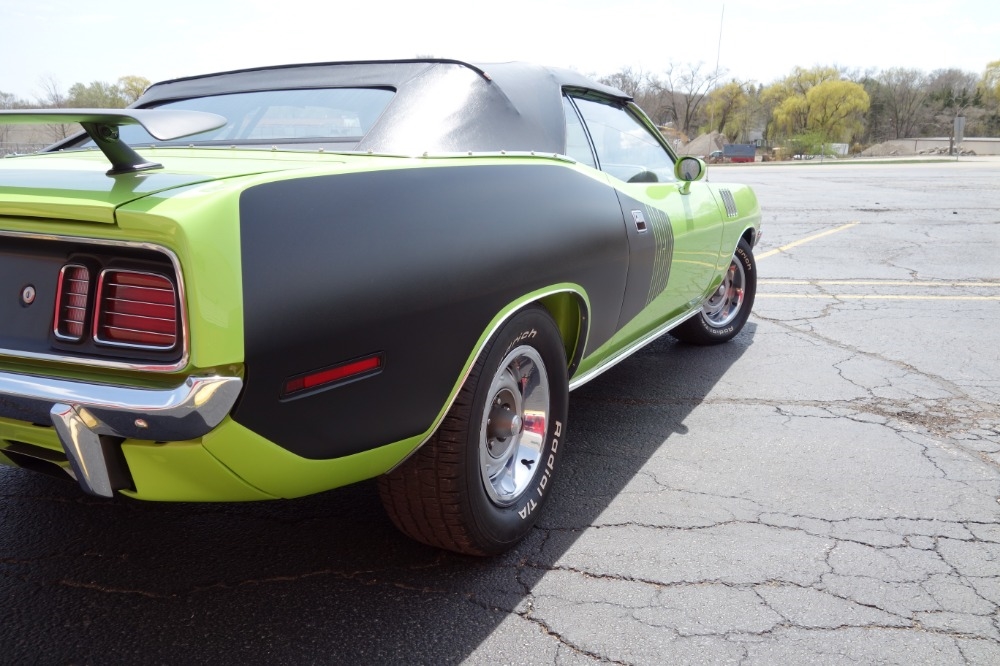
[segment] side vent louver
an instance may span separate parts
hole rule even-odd
[[[720,192],[726,211],[728,217],[736,217],[739,215],[737,206],[734,198],[730,190],[726,189],[721,189]]]

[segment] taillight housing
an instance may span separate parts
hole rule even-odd
[[[152,358],[177,359],[176,354],[183,354],[183,312],[180,302],[181,291],[171,270],[161,270],[146,265],[102,267],[92,259],[66,263],[59,272],[52,329],[56,340],[56,348],[83,354],[101,356],[113,355],[125,359]]]
[[[95,302],[96,311],[93,323],[93,338],[96,344],[139,349],[166,351],[176,348],[179,341],[178,295],[176,285],[167,277],[158,273],[118,269],[105,269],[99,276]]]
[[[91,282],[90,271],[84,264],[66,264],[60,271],[56,301],[54,324],[54,333],[57,338],[65,341],[76,342],[82,339],[85,333],[89,308],[88,304]]]

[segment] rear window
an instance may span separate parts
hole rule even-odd
[[[394,90],[382,88],[327,88],[329,89],[276,90],[236,93],[165,102],[148,108],[179,109],[211,112],[226,117],[228,122],[220,128],[170,141],[158,141],[136,125],[120,127],[120,137],[129,145],[169,145],[310,144],[337,143],[340,150],[351,150],[371,128],[394,96]],[[92,141],[85,140],[80,147],[93,145]]]

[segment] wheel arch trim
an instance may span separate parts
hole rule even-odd
[[[430,426],[417,445],[386,472],[390,472],[399,467],[426,443],[438,429],[457,398],[460,390],[467,380],[472,368],[483,353],[489,341],[509,319],[529,306],[537,304],[543,307],[553,319],[562,336],[567,355],[567,376],[571,375],[583,357],[589,332],[591,305],[585,289],[580,285],[572,283],[561,283],[530,292],[509,303],[493,318],[476,343],[446,401]],[[574,322],[574,311],[578,317]]]

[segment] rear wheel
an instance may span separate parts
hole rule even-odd
[[[379,492],[388,515],[401,531],[426,544],[466,554],[491,555],[505,551],[529,533],[549,495],[559,459],[568,406],[566,359],[559,330],[543,308],[531,307],[514,315],[493,337],[473,367],[448,414],[433,437],[403,464],[379,479]]]
[[[751,247],[745,239],[740,239],[730,265],[718,287],[704,303],[700,312],[671,331],[672,335],[678,339],[688,343],[706,345],[729,341],[740,332],[748,319],[755,299],[757,276],[756,264]]]

